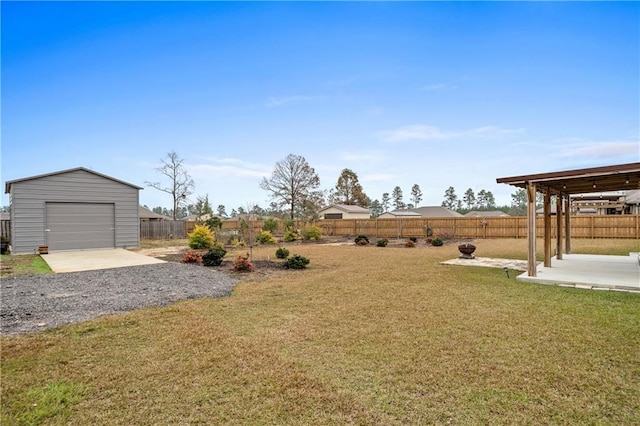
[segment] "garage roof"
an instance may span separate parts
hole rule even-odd
[[[100,173],[94,171],[83,167],[74,168],[40,175],[7,181],[5,185],[5,193],[9,195],[11,188],[11,184],[32,180],[52,176],[71,172],[80,171],[84,171],[107,179],[129,186],[138,189],[143,189],[143,188],[120,180]]]
[[[496,179],[497,183],[505,183],[525,189],[528,183],[534,183],[538,189],[550,189],[552,194],[570,194],[606,191],[640,189],[640,162],[608,166],[529,175],[500,178]]]

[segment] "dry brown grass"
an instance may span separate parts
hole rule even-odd
[[[2,424],[15,424],[28,417],[33,409],[33,391],[53,382],[81,390],[70,410],[52,412],[49,424],[157,424],[178,423],[247,424],[637,424],[640,420],[640,365],[640,297],[636,294],[589,291],[519,283],[499,269],[447,266],[437,263],[457,256],[456,246],[403,248],[309,245],[290,245],[291,252],[311,258],[310,269],[266,276],[249,275],[230,298],[190,300],[165,307],[106,317],[37,334],[2,338]],[[526,259],[526,240],[484,240],[476,242],[478,256]],[[637,241],[575,240],[573,252],[639,250]],[[254,259],[273,258],[274,247],[254,249]]]

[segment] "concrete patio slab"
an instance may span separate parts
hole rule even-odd
[[[51,252],[41,256],[55,273],[74,272],[96,270],[163,263],[167,263],[162,260],[123,249],[98,249],[94,250],[68,251]]]
[[[556,285],[586,289],[627,291],[640,292],[640,266],[637,253],[632,253],[628,256],[569,254],[564,254],[562,261],[553,256],[550,267],[545,267],[541,264],[537,265],[537,277],[530,277],[525,273],[517,277],[517,281]]]
[[[497,258],[492,258],[476,257],[473,259],[458,258],[442,262],[440,264],[467,266],[478,266],[483,267],[506,268],[519,271],[527,271],[527,260],[520,260]]]

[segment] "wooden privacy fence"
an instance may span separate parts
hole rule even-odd
[[[314,224],[322,229],[322,234],[328,236],[355,236],[360,234],[380,238],[394,238],[425,237],[426,228],[431,228],[434,236],[446,235],[452,238],[527,238],[527,217],[516,217],[462,218],[351,219],[320,220]],[[640,239],[640,215],[581,215],[571,217],[571,238],[622,238]],[[536,224],[538,237],[544,237],[544,217],[538,216]],[[223,229],[240,229],[239,221],[228,221],[223,221]],[[259,233],[265,221],[258,220],[250,222],[256,236]],[[278,221],[279,226],[276,234],[282,235],[284,231],[284,222]],[[556,237],[556,222],[554,217],[552,221],[552,237]],[[294,227],[299,230],[305,225],[302,221],[294,221]],[[187,227],[189,233],[196,222],[188,222]]]
[[[1,232],[1,236],[6,238],[10,240],[11,238],[11,221],[9,220],[1,220],[0,222]]]
[[[140,239],[159,239],[182,238],[186,238],[187,233],[186,231],[187,225],[186,221],[167,221],[164,220],[160,221],[140,221]]]

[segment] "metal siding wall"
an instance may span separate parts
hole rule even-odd
[[[45,245],[45,202],[115,203],[115,222],[116,226],[115,247],[134,247],[139,245],[138,189],[82,170],[78,170],[57,175],[48,176],[37,179],[14,183],[11,190],[12,206],[13,245],[14,253],[33,253],[38,246]]]

